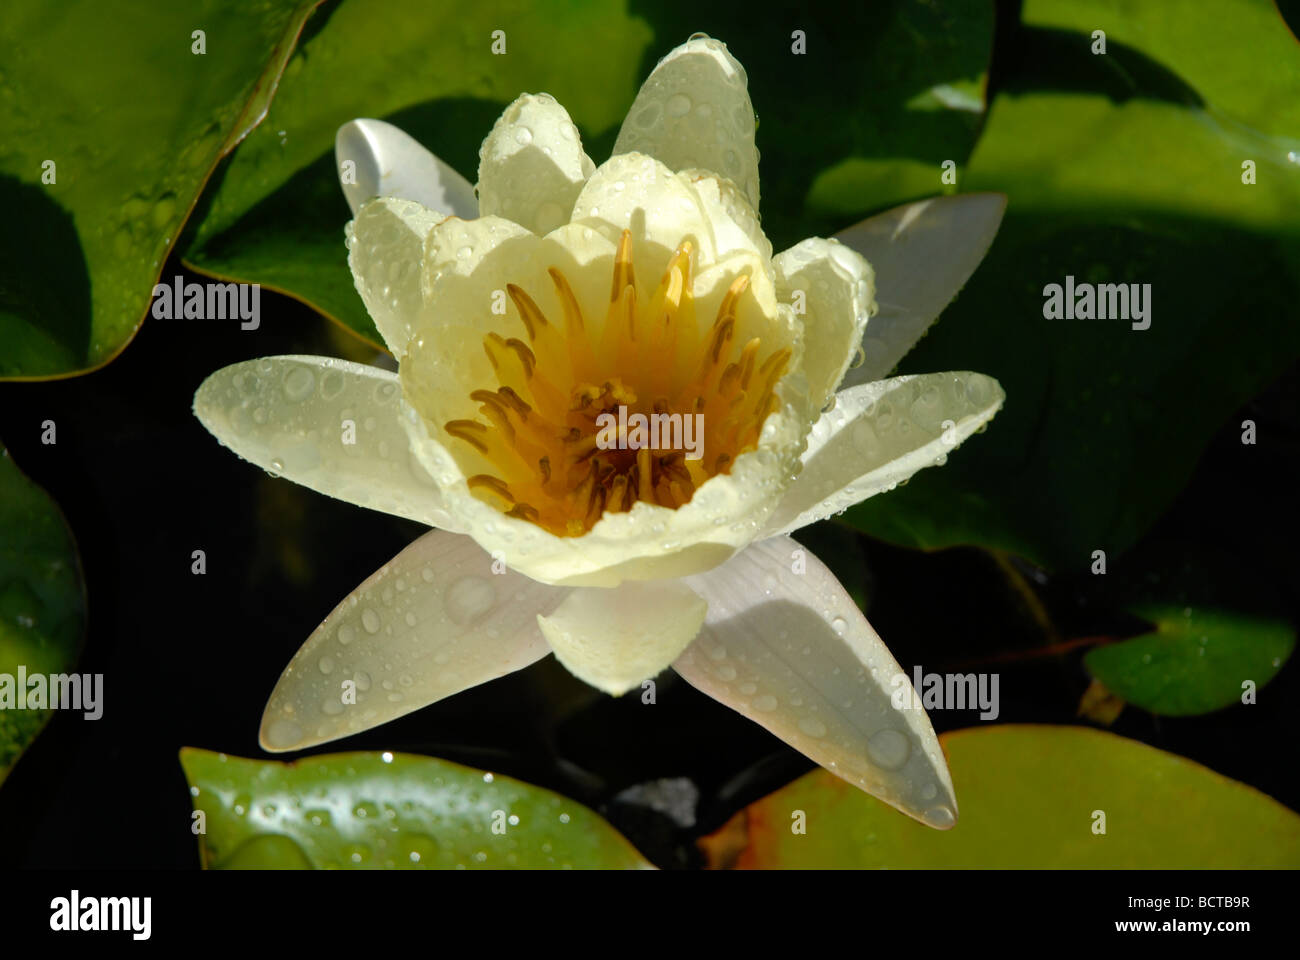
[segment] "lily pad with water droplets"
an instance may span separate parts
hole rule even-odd
[[[62,377],[104,365],[125,347],[143,320],[163,263],[214,165],[261,119],[303,23],[320,0],[276,4],[266,2],[118,4],[71,0],[53,7],[29,0],[12,0],[0,6],[0,122],[5,144],[0,154],[0,200],[14,224],[0,239],[0,378]]]
[[[205,832],[200,835],[200,855],[204,868],[283,869],[306,868],[387,869],[634,869],[650,866],[628,842],[593,811],[558,794],[506,777],[427,757],[388,753],[352,753],[314,756],[290,764],[246,759],[184,747],[180,759],[191,787],[195,811],[203,811]]]
[[[85,622],[85,595],[75,543],[55,501],[20,472],[6,450],[0,446],[0,679],[16,685],[11,689],[16,698],[19,668],[29,677],[69,672],[79,656]],[[17,703],[0,709],[0,783],[49,718],[50,710],[20,708]]]
[[[1188,760],[1112,734],[1081,727],[1006,725],[957,731],[941,736],[960,807],[960,819],[952,831],[938,832],[909,819],[823,771],[815,771],[755,803],[702,844],[712,865],[746,868],[1091,869],[1223,869],[1300,867],[1300,816],[1260,792]],[[806,832],[792,832],[802,822]]]
[[[1154,631],[1125,641],[1095,648],[1085,658],[1085,665],[1109,690],[1137,706],[1157,714],[1175,716],[1203,714],[1242,702],[1248,683],[1258,699],[1259,691],[1273,678],[1295,648],[1295,630],[1280,620],[1215,609],[1147,606],[1132,611],[1153,623]]]

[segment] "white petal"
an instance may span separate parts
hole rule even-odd
[[[894,486],[925,467],[943,464],[947,454],[994,416],[1006,397],[997,380],[976,372],[953,372],[899,377],[842,390],[836,396],[836,405],[814,424],[802,459],[802,470],[768,520],[764,535],[783,534],[819,520]]]
[[[970,194],[938,198],[901,206],[868,219],[835,235],[839,240],[865,257],[875,270],[879,313],[870,320],[863,343],[866,357],[864,365],[848,371],[841,388],[877,380],[889,374],[955,296],[985,256],[999,227],[1007,199],[1002,194]]]
[[[878,493],[887,491],[925,467],[946,463],[946,455],[995,415],[1006,396],[995,379],[971,371],[898,377],[842,390],[835,396],[835,407],[819,418],[808,437],[808,445],[801,458],[802,469],[766,523],[762,537],[790,532],[829,516]]]
[[[802,299],[803,306],[804,348],[803,371],[809,382],[810,399],[819,410],[827,401],[847,369],[861,341],[874,302],[874,277],[872,266],[858,254],[841,243],[810,237],[774,258],[778,298],[784,303]]]
[[[495,215],[507,218],[540,235],[547,233],[566,222],[582,186],[594,170],[594,165],[583,150],[578,132],[564,108],[548,95],[522,95],[506,109],[481,147],[478,189],[480,216]]]
[[[426,333],[440,324],[454,323],[463,318],[446,316],[450,307],[445,287],[461,287],[499,247],[511,241],[527,240],[536,246],[536,238],[529,230],[506,218],[495,216],[485,216],[472,220],[448,218],[428,232],[421,258],[421,290],[432,311],[421,318],[420,332]],[[475,316],[482,314],[485,300],[478,300],[472,311]],[[509,260],[509,254],[498,255],[498,261]],[[485,293],[490,299],[492,291],[486,289]],[[531,248],[529,243],[518,245]]]
[[[549,652],[536,624],[537,613],[548,613],[564,600],[568,590],[541,585],[502,567],[467,538],[435,530],[421,537],[357,588],[317,628],[287,666],[267,703],[259,736],[264,749],[277,752],[302,749],[378,726],[450,695],[523,668]]]
[[[401,359],[399,373],[407,401],[439,431],[448,420],[479,417],[479,404],[469,396],[476,389],[495,388],[497,380],[482,344],[487,333],[527,340],[526,328],[515,304],[506,300],[507,284],[517,284],[534,299],[549,318],[564,316],[547,269],[553,265],[565,274],[582,304],[606,302],[615,247],[596,231],[568,225],[542,239],[510,220],[488,216],[472,221],[449,219],[430,232],[424,256],[424,291],[430,311]],[[495,311],[498,300],[507,312]]]
[[[472,187],[465,178],[403,131],[387,122],[371,119],[358,119],[343,125],[336,134],[335,152],[341,187],[354,214],[372,197],[383,196],[415,201],[432,210],[465,218],[477,217],[478,209]]]
[[[215,437],[241,457],[269,471],[338,499],[443,528],[453,527],[435,484],[409,449],[407,435],[398,419],[400,392],[396,375],[376,368],[330,358],[307,356],[281,356],[249,361],[226,367],[209,376],[195,393],[194,413]]]
[[[706,614],[706,603],[689,589],[675,581],[631,582],[613,589],[575,588],[551,615],[536,618],[544,636],[559,661],[578,678],[616,697],[665,669],[695,639]]]
[[[713,263],[717,256],[712,225],[690,180],[676,174],[659,160],[643,154],[629,153],[613,156],[590,176],[575,202],[572,214],[573,221],[594,227],[616,245],[623,229],[630,229],[634,246],[634,261],[637,265],[664,264],[683,240],[691,240],[697,252],[697,263]]]
[[[699,203],[711,225],[716,257],[722,258],[736,251],[752,252],[764,261],[772,260],[771,242],[763,232],[757,213],[734,182],[709,171],[689,169],[680,172],[679,176],[687,181],[696,194]]]
[[[349,228],[349,263],[357,290],[390,351],[400,358],[420,322],[425,310],[421,285],[421,262],[427,237],[436,226],[447,219],[441,214],[414,201],[384,197],[365,202]]]
[[[754,140],[755,119],[744,69],[721,42],[707,37],[691,39],[663,58],[642,86],[623,124],[613,151],[614,155],[632,152],[648,153],[676,171],[699,167],[724,175],[740,186],[754,211],[759,209],[758,155]]]
[[[907,677],[833,574],[797,542],[783,536],[755,544],[715,571],[686,579],[687,584],[708,602],[708,616],[699,637],[672,665],[694,687],[747,716],[836,775],[933,827],[948,828],[955,822],[957,807],[946,763],[925,711],[914,705]]]

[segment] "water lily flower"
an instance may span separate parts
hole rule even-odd
[[[260,736],[268,751],[300,750],[375,726],[554,654],[576,676],[613,696],[638,687],[670,666],[691,685],[747,716],[834,773],[933,827],[951,827],[958,811],[947,767],[926,714],[898,694],[905,675],[833,573],[788,535],[936,464],[998,411],[1004,396],[994,379],[970,371],[883,379],[983,258],[1000,219],[1005,198],[975,195],[914,204],[862,223],[837,239],[808,239],[775,256],[760,226],[755,122],[744,71],[722,43],[698,35],[663,59],[638,93],[608,161],[596,168],[567,113],[552,97],[524,95],[507,108],[482,145],[477,189],[405,134],[373,119],[346,124],[336,140],[344,191],[356,216],[346,234],[356,287],[399,366],[398,373],[330,358],[282,355],[221,369],[197,390],[194,411],[208,429],[241,457],[314,490],[435,527],[364,582],[323,621],[285,670],[267,705]]]

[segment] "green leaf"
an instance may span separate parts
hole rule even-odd
[[[6,147],[0,152],[0,201],[17,224],[0,238],[0,377],[38,378],[70,375],[106,364],[128,343],[145,315],[160,268],[214,165],[262,116],[303,22],[319,0],[274,4],[244,0],[232,3],[112,5],[86,0],[69,0],[53,13],[47,4],[17,0],[0,6],[0,122]],[[193,53],[195,30],[205,31],[206,54]]]
[[[332,160],[337,127],[360,116],[384,119],[404,129],[473,182],[478,148],[504,106],[524,92],[549,91],[570,112],[595,163],[605,160],[635,92],[656,61],[697,30],[717,35],[748,68],[752,98],[762,117],[758,138],[763,155],[764,226],[780,248],[872,209],[940,189],[940,162],[965,160],[976,137],[992,32],[992,10],[988,4],[970,4],[955,13],[915,0],[878,8],[837,9],[823,19],[808,17],[808,55],[793,55],[787,39],[774,52],[770,26],[740,2],[705,10],[693,2],[657,3],[637,16],[614,5],[555,4],[543,9],[511,0],[442,11],[419,1],[348,0],[294,57],[266,123],[242,144],[184,254],[187,265],[217,277],[259,282],[301,299],[374,343],[382,342],[353,287],[342,236],[349,214]],[[507,55],[491,54],[492,30],[506,31]],[[809,136],[809,111],[818,115],[818,135]]]
[[[1142,708],[1161,715],[1182,716],[1206,713],[1241,702],[1244,681],[1252,681],[1257,689],[1265,686],[1276,674],[1295,648],[1295,632],[1286,622],[1219,609],[1147,605],[1133,608],[1132,612],[1154,623],[1155,631],[1122,642],[1095,648],[1085,656],[1086,668],[1112,692]]]
[[[334,136],[341,125],[359,117],[381,118],[400,126],[473,182],[479,146],[504,106],[523,92],[550,92],[565,106],[586,137],[616,131],[637,89],[637,72],[651,37],[646,24],[614,5],[556,4],[544,8],[517,0],[460,7],[430,5],[422,0],[353,0],[335,8],[327,24],[296,52],[265,124],[251,134],[237,152],[183,256],[189,266],[215,276],[254,282],[299,298],[380,347],[383,343],[353,286],[342,232],[351,215],[340,189],[333,159]],[[493,55],[493,31],[505,30],[506,54]]]
[[[436,759],[402,754],[352,753],[314,756],[289,764],[245,759],[184,747],[180,759],[191,787],[195,810],[204,812],[206,832],[199,839],[204,868],[436,868],[646,868],[650,866],[622,836],[591,810],[542,788]]]
[[[1047,51],[994,102],[964,187],[1008,193],[1008,212],[989,256],[945,315],[900,367],[903,372],[974,368],[997,378],[1008,393],[1005,407],[985,435],[953,455],[947,468],[920,473],[907,488],[855,507],[846,518],[867,533],[905,545],[933,548],[968,542],[1012,550],[1050,567],[1082,569],[1099,548],[1113,559],[1138,540],[1184,486],[1206,444],[1228,416],[1300,356],[1300,327],[1294,321],[1300,290],[1300,168],[1287,154],[1300,146],[1279,132],[1300,129],[1300,49],[1275,13],[1264,17],[1259,4],[1243,4],[1243,17],[1225,17],[1207,5],[1180,9],[1171,38],[1143,18],[1170,19],[1173,12],[1148,5],[1114,5],[1103,15],[1088,7],[1073,18],[1108,30],[1108,54],[1092,56],[1089,33],[1040,30],[1024,43]],[[1134,331],[1129,320],[1044,319],[1045,286],[1065,283],[1068,274],[1078,282],[1151,284],[1150,329]],[[1170,62],[1153,62],[1122,42],[1131,35],[1137,43],[1160,35],[1155,51]],[[1257,160],[1257,183],[1242,183],[1244,159]],[[1250,469],[1249,447],[1242,447],[1241,470]],[[1218,77],[1228,60],[1236,81]],[[1082,11],[1082,5],[1060,4],[1049,9]],[[1207,50],[1219,67],[1202,65]],[[1227,28],[1236,41],[1218,41]]]
[[[961,730],[941,736],[960,806],[960,819],[951,831],[937,831],[909,819],[824,771],[816,771],[748,807],[742,817],[708,843],[715,863],[751,868],[1214,869],[1300,867],[1300,817],[1264,794],[1185,759],[1109,733],[1078,727],[1010,725]],[[793,811],[805,813],[806,835],[791,832]],[[1093,832],[1098,810],[1105,815],[1105,834]]]
[[[17,674],[20,666],[28,676],[65,673],[72,669],[78,659],[85,625],[84,589],[75,543],[54,500],[21,473],[6,450],[0,446],[0,684],[13,683],[12,693],[17,696]],[[52,713],[48,710],[5,708],[0,709],[0,783],[4,780],[25,749],[33,741]]]

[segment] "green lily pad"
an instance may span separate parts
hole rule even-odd
[[[47,4],[15,0],[0,7],[0,126],[6,132],[0,158],[0,201],[19,226],[0,238],[0,378],[63,377],[101,366],[123,349],[143,320],[162,264],[216,162],[260,120],[303,23],[319,0],[273,4],[244,0],[229,3],[122,5],[70,0],[53,13]],[[206,52],[196,53],[199,29]]]
[[[1214,869],[1300,867],[1300,816],[1251,787],[1223,777],[1191,761],[1112,734],[1081,727],[1007,725],[963,730],[940,736],[960,806],[960,819],[951,831],[936,831],[908,818],[824,771],[816,771],[753,804],[708,844],[714,864],[747,868]],[[804,813],[805,834],[791,831],[798,811]]]
[[[1284,621],[1210,608],[1152,606],[1136,607],[1132,612],[1154,623],[1154,632],[1090,650],[1084,664],[1109,690],[1137,706],[1159,715],[1184,716],[1206,713],[1242,702],[1244,682],[1251,681],[1256,691],[1272,679],[1295,649],[1295,631]]]
[[[989,256],[932,331],[902,363],[902,372],[974,368],[999,379],[1008,403],[985,435],[958,452],[943,470],[925,471],[903,489],[850,510],[845,518],[867,533],[905,545],[932,548],[968,542],[1010,550],[1057,569],[1083,569],[1099,548],[1113,559],[1136,542],[1183,488],[1204,448],[1226,417],[1284,371],[1300,353],[1295,305],[1300,299],[1300,167],[1288,154],[1300,147],[1281,133],[1300,129],[1300,48],[1276,14],[1260,15],[1260,4],[1242,4],[1248,16],[1225,18],[1205,5],[1179,9],[1177,38],[1152,49],[1169,63],[1144,58],[1131,47],[1161,33],[1142,18],[1171,16],[1158,5],[1111,5],[1073,18],[1108,30],[1108,54],[1092,55],[1090,33],[1040,27],[1033,38],[1049,50],[1009,82],[992,106],[963,188],[1006,192],[1008,212]],[[1150,284],[1150,328],[1132,329],[1137,319],[1046,319],[1046,286],[1075,283]],[[1243,183],[1243,160],[1256,160],[1256,183]],[[1238,80],[1216,79],[1229,61]],[[1050,9],[1081,11],[1083,5],[1055,4]],[[1249,447],[1243,447],[1241,470],[1249,469]],[[1046,6],[1027,4],[1027,20]],[[1203,51],[1214,50],[1213,62],[1201,66]]]
[[[984,83],[992,36],[992,7],[974,3],[955,13],[915,0],[880,8],[842,9],[805,18],[807,54],[796,55],[787,39],[774,51],[771,27],[738,1],[708,9],[686,2],[657,4],[633,14],[614,5],[554,4],[544,9],[510,1],[442,11],[416,0],[348,0],[294,56],[266,123],[241,145],[184,252],[186,265],[216,277],[257,282],[301,299],[378,346],[382,342],[352,285],[342,231],[351,216],[337,182],[332,148],[337,127],[360,116],[384,119],[401,127],[473,182],[479,146],[503,107],[522,92],[551,92],[570,112],[594,161],[605,160],[627,109],[657,59],[698,30],[717,36],[749,67],[751,95],[762,117],[758,138],[763,157],[764,224],[780,249],[820,230],[828,236],[844,217],[940,189],[940,163],[966,161],[982,116]],[[493,30],[505,31],[506,55],[491,54]],[[817,136],[809,136],[809,114],[820,117]]]
[[[431,758],[400,754],[353,753],[313,756],[294,763],[264,762],[184,747],[180,759],[191,787],[195,810],[205,813],[205,832],[199,835],[204,868],[339,868],[494,869],[573,868],[633,869],[650,866],[621,835],[591,810],[550,791],[501,776]]]
[[[64,673],[72,669],[79,657],[85,623],[85,594],[75,543],[55,501],[21,473],[6,450],[0,446],[0,673],[16,685],[20,667],[28,677]],[[25,749],[33,741],[52,713],[47,709],[0,709],[0,783],[4,780]]]

